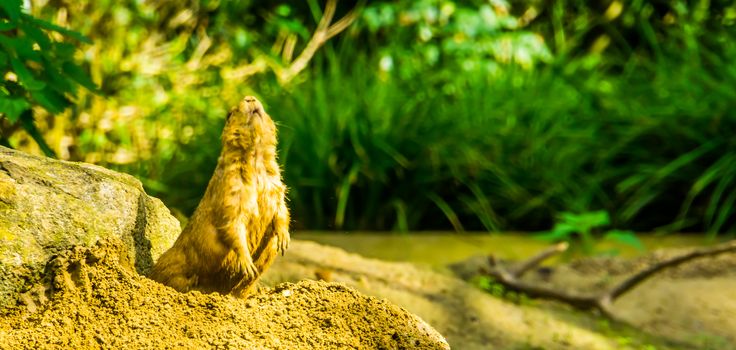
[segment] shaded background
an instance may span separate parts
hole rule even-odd
[[[280,127],[280,152],[295,228],[314,230],[392,230],[545,231],[568,215],[606,214],[595,218],[611,228],[669,232],[690,231],[732,235],[736,228],[736,25],[736,5],[731,1],[449,1],[340,1],[335,21],[358,7],[355,23],[321,47],[302,73],[285,83],[274,72],[290,63],[282,54],[285,42],[295,37],[295,56],[302,51],[315,29],[325,3],[317,1],[30,1],[30,14],[88,36],[90,44],[52,34],[52,39],[71,42],[75,60],[99,87],[97,94],[84,89],[66,95],[71,104],[56,111],[39,103],[30,110],[35,127],[58,158],[96,163],[137,176],[150,194],[158,197],[182,217],[191,214],[203,193],[219,155],[219,136],[227,110],[246,94],[256,94]],[[38,154],[44,152],[20,121],[11,121],[2,110],[3,143]],[[39,77],[33,63],[23,62]]]

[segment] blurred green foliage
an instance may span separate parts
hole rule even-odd
[[[73,39],[85,43],[91,43],[88,39],[78,33],[39,19],[22,12],[22,0],[4,0],[0,5],[0,70],[3,74],[0,84],[0,114],[7,128],[22,128],[33,138],[46,155],[54,155],[36,126],[31,109],[35,104],[54,114],[58,114],[71,105],[70,97],[75,94],[79,85],[95,91],[96,86],[82,69],[74,60],[75,45],[68,39]],[[0,143],[7,146],[9,143],[4,132],[0,135]]]
[[[267,69],[252,75],[253,63],[264,57],[270,68],[285,59],[277,53],[289,34],[297,35],[296,52],[302,50],[322,13],[319,1],[108,1],[37,1],[34,11],[41,18],[51,18],[90,37],[95,44],[83,50],[91,75],[108,97],[78,92],[75,109],[41,127],[61,157],[98,163],[137,175],[150,192],[186,215],[192,211],[203,192],[219,153],[219,135],[226,110],[246,94],[257,94],[280,126],[280,152],[296,228],[402,230],[547,230],[562,212],[580,214],[602,210],[610,214],[610,227],[634,230],[733,232],[736,228],[736,139],[732,137],[736,128],[736,5],[725,1],[525,1],[512,4],[501,0],[340,2],[337,18],[357,4],[362,6],[360,18],[344,33],[328,42],[313,58],[308,69],[285,86]],[[20,145],[23,135],[14,135]]]
[[[558,215],[557,221],[551,230],[537,235],[538,238],[555,242],[564,241],[570,243],[571,247],[581,249],[582,253],[589,255],[595,253],[603,253],[595,250],[595,245],[600,241],[612,241],[624,244],[642,251],[645,248],[634,232],[621,230],[610,230],[602,232],[603,228],[610,225],[610,217],[608,213],[604,211],[595,211],[578,214],[567,212],[563,212]],[[617,254],[617,251],[610,251],[610,253]]]
[[[510,5],[504,1],[478,2],[461,2],[438,0],[420,0],[422,1],[376,3],[363,10],[363,21],[359,24],[366,29],[365,40],[371,46],[378,48],[378,54],[381,58],[380,67],[385,70],[395,70],[398,78],[405,80],[424,74],[431,70],[437,70],[437,76],[449,80],[459,73],[481,74],[495,74],[502,70],[505,63],[513,63],[529,68],[537,63],[551,60],[551,54],[542,36],[522,28],[522,20],[508,13]]]

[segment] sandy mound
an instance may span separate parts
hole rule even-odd
[[[27,154],[0,146],[0,315],[3,310],[16,304],[18,295],[39,282],[37,278],[42,276],[46,264],[51,257],[74,246],[92,247],[99,239],[114,238],[126,243],[128,260],[133,261],[137,272],[147,274],[155,260],[172,245],[181,231],[179,223],[161,201],[146,194],[140,181],[131,176],[90,164],[62,161]]]
[[[125,266],[124,252],[119,244],[103,243],[92,249],[80,248],[64,252],[50,263],[48,301],[35,313],[26,308],[0,320],[0,349],[82,348],[164,348],[325,349],[434,349],[449,348],[442,337],[417,317],[388,302],[363,295],[341,284],[310,281],[281,284],[272,289],[264,289],[246,300],[225,296],[195,292],[183,294],[136,274],[130,266]]]

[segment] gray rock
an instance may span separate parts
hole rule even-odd
[[[19,299],[28,305],[28,292],[41,281],[46,263],[56,254],[73,246],[92,246],[101,239],[118,238],[125,243],[129,262],[141,274],[147,274],[155,260],[172,245],[180,231],[180,225],[161,201],[146,194],[140,182],[132,176],[115,172],[95,165],[55,160],[30,155],[0,146],[0,310],[5,310],[16,305]]]

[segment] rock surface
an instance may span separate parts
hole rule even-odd
[[[103,238],[117,238],[125,242],[127,256],[140,274],[146,274],[157,257],[170,247],[181,230],[178,222],[160,200],[146,195],[140,182],[133,177],[90,164],[61,161],[30,155],[0,146],[0,310],[16,305],[20,296],[22,301],[31,307],[44,291],[30,290],[39,280],[47,262],[51,257],[73,246],[91,246]]]

